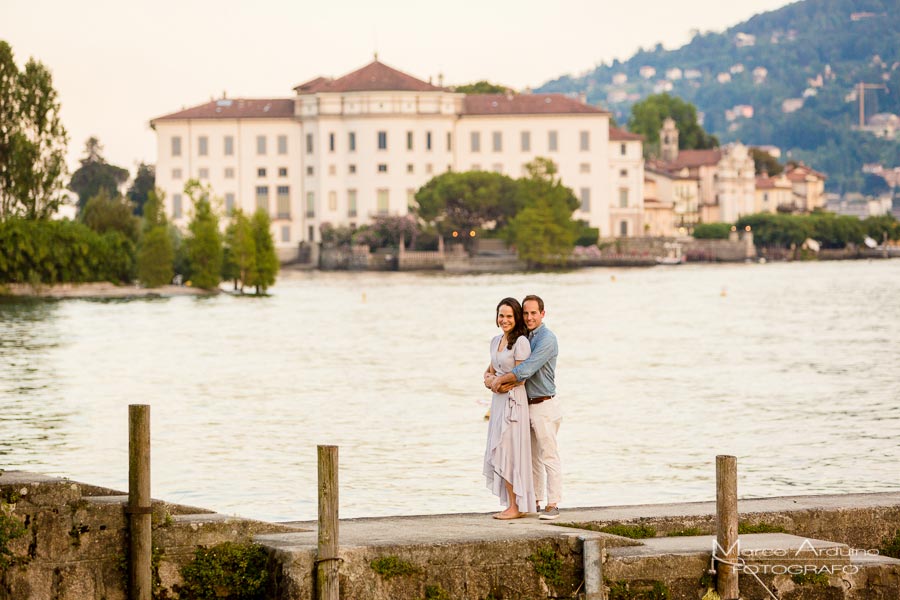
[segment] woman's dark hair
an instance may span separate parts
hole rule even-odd
[[[507,348],[512,349],[515,343],[520,336],[527,336],[528,331],[524,321],[522,307],[516,298],[507,297],[499,302],[496,309],[495,324],[497,324],[499,319],[499,311],[502,306],[507,306],[512,309],[514,320],[514,327],[507,335]]]

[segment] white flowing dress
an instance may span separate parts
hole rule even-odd
[[[531,439],[527,395],[524,386],[518,386],[503,394],[493,393],[483,471],[486,481],[486,485],[500,500],[503,505],[510,504],[504,479],[512,484],[516,505],[521,513],[534,512],[536,503],[532,472]],[[497,335],[491,342],[491,363],[498,376],[508,373],[515,367],[515,362],[527,359],[531,352],[528,336],[519,336],[512,349],[498,348],[502,335]]]

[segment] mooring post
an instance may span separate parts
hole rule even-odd
[[[602,568],[602,558],[603,548],[600,538],[580,537],[583,543],[583,561],[585,600],[604,600],[604,594]]]
[[[129,600],[151,600],[151,558],[152,546],[150,480],[150,405],[129,405],[129,498],[126,510],[129,517],[130,562],[129,577]]]
[[[716,556],[728,563],[716,561],[717,579],[717,592],[723,600],[734,600],[739,598],[738,571],[736,566],[739,555],[738,532],[737,483],[736,456],[718,455],[716,459],[716,486],[717,538]]]
[[[318,550],[316,562],[316,580],[317,600],[339,600],[339,569],[338,546],[339,531],[338,490],[338,446],[318,445]]]

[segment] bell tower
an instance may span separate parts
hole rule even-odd
[[[678,149],[679,133],[674,121],[671,117],[667,117],[664,121],[663,126],[659,133],[661,157],[665,162],[671,162],[677,159],[678,153]]]

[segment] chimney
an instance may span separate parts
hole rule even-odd
[[[580,92],[578,95],[578,100],[583,104],[587,104],[587,96],[585,92]]]
[[[439,73],[438,76],[438,87],[444,88],[444,77],[442,73]]]

